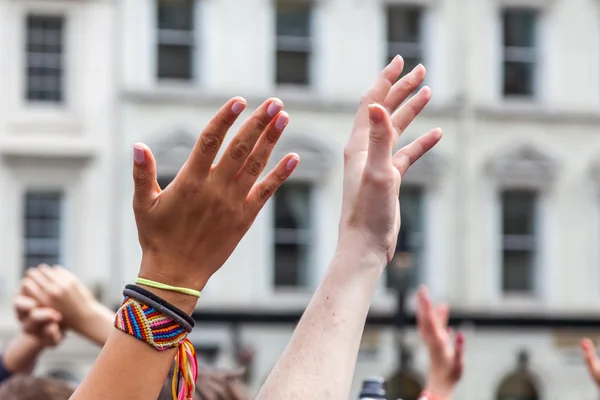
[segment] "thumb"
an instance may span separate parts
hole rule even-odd
[[[377,170],[384,170],[389,168],[392,164],[392,153],[393,149],[395,132],[388,112],[380,104],[372,104],[368,107],[370,123],[370,127],[367,164],[371,167]]]
[[[134,146],[134,160],[133,173],[134,187],[135,185],[133,204],[134,202],[134,208],[143,207],[152,201],[160,191],[157,181],[156,164],[154,157],[149,147],[142,143],[136,143]]]

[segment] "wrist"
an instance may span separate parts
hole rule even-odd
[[[424,389],[423,394],[427,395],[426,400],[451,400],[453,393],[454,385],[448,383],[444,383],[438,382],[434,380],[429,379]]]

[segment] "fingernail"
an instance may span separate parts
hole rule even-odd
[[[424,66],[420,63],[421,64],[418,64],[415,68],[414,66],[413,71],[415,71],[420,68]]]
[[[290,170],[294,169],[297,165],[299,161],[299,159],[295,156],[288,160],[287,165],[287,169]]]
[[[134,146],[134,160],[137,164],[141,164],[144,163],[145,159],[145,154],[144,149],[137,146]]]
[[[245,105],[244,103],[240,101],[235,101],[237,102],[234,102],[231,108],[232,112],[235,114],[240,114],[244,109]]]
[[[379,124],[382,122],[383,118],[383,112],[381,108],[379,106],[375,105],[371,105],[370,107],[369,105],[369,116],[372,124]]]
[[[276,101],[273,101],[268,107],[267,111],[268,115],[272,117],[282,110],[283,106],[280,102]]]
[[[286,126],[288,124],[289,118],[287,114],[285,113],[281,113],[276,120],[275,124],[275,128],[278,130],[283,130]]]

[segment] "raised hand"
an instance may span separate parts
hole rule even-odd
[[[227,102],[210,122],[198,139],[187,161],[174,180],[165,190],[161,191],[156,180],[156,164],[150,149],[141,143],[134,146],[134,174],[135,192],[133,204],[143,256],[140,272],[140,277],[175,286],[181,286],[201,290],[210,278],[226,261],[248,229],[266,202],[290,175],[300,160],[296,154],[288,154],[262,179],[257,181],[266,166],[274,148],[289,120],[288,114],[282,111],[283,105],[279,99],[270,99],[263,103],[241,127],[224,152],[218,163],[213,163],[228,131],[246,106],[245,99],[237,97]]]
[[[36,339],[42,347],[54,347],[60,343],[64,338],[64,334],[59,324],[62,319],[61,314],[55,310],[45,307],[41,307],[31,298],[27,297],[22,294],[18,294],[12,302],[23,332]]]
[[[383,263],[389,262],[393,255],[400,225],[400,217],[398,196],[402,177],[409,167],[440,140],[442,133],[438,127],[393,154],[393,149],[399,137],[413,120],[423,109],[431,97],[431,90],[427,87],[422,87],[412,98],[404,102],[415,89],[422,83],[426,72],[424,67],[419,65],[410,73],[394,84],[403,67],[403,59],[398,56],[382,71],[373,87],[362,97],[352,133],[345,149],[344,194],[340,227],[340,245],[346,249],[358,236],[366,248],[373,249],[383,259]]]
[[[434,307],[426,287],[420,287],[418,294],[417,322],[420,334],[428,349],[430,360],[430,367],[427,380],[426,391],[430,392],[436,399],[447,400],[451,398],[455,386],[462,376],[464,363],[463,357],[464,343],[464,336],[460,333],[453,335],[452,330],[448,327],[449,309],[447,305],[443,304]]]
[[[583,352],[584,358],[590,375],[596,385],[600,388],[600,363],[594,343],[588,338],[586,338],[581,341],[581,345]]]
[[[62,316],[61,325],[65,328],[72,330],[101,345],[105,343],[112,328],[114,313],[101,304],[95,299],[90,291],[73,273],[58,265],[53,267],[43,264],[27,271],[26,276],[22,283],[23,294],[35,300],[40,306],[53,309]]]

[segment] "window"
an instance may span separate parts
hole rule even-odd
[[[502,285],[504,293],[528,294],[534,290],[534,271],[536,255],[536,237],[535,232],[537,195],[535,191],[517,190],[507,190],[502,193]]]
[[[158,30],[157,75],[159,79],[193,80],[194,34],[194,0],[158,0],[157,22]]]
[[[294,182],[286,183],[279,188],[274,197],[275,217],[275,231],[274,284],[276,288],[287,287],[305,287],[308,283],[308,275],[310,264],[311,243],[312,239],[311,218],[311,201],[312,187],[311,183]]]
[[[422,267],[423,251],[424,247],[423,238],[424,227],[423,226],[423,188],[418,186],[412,186],[408,185],[401,187],[400,196],[401,222],[401,226],[395,254],[386,271],[387,277],[387,287],[390,289],[398,289],[401,284],[406,284],[410,287],[415,287],[421,282],[420,275]],[[400,281],[407,278],[407,281],[402,282]]]
[[[405,64],[402,75],[403,76],[410,72],[420,63],[422,63],[423,55],[422,33],[423,9],[417,6],[389,5],[387,11],[387,63],[391,62],[394,57],[399,54],[403,57]]]
[[[537,15],[535,10],[519,9],[509,9],[503,11],[503,49],[504,53],[503,58],[503,92],[505,96],[533,96],[535,87],[536,53],[536,23]]]
[[[311,34],[312,35],[311,23],[312,5],[308,2],[277,2],[276,15],[276,83],[286,85],[309,85],[310,81],[310,71],[312,44]]]
[[[25,211],[24,220],[25,244],[24,267],[27,268],[37,266],[38,264],[45,263],[51,265],[61,263],[61,240],[62,236],[61,232],[63,193],[59,192],[40,192],[32,191],[25,194]]]
[[[26,63],[26,97],[28,101],[37,102],[48,102],[59,103],[64,100],[64,28],[64,18],[59,16],[28,15],[26,23],[26,52],[27,56]]]

